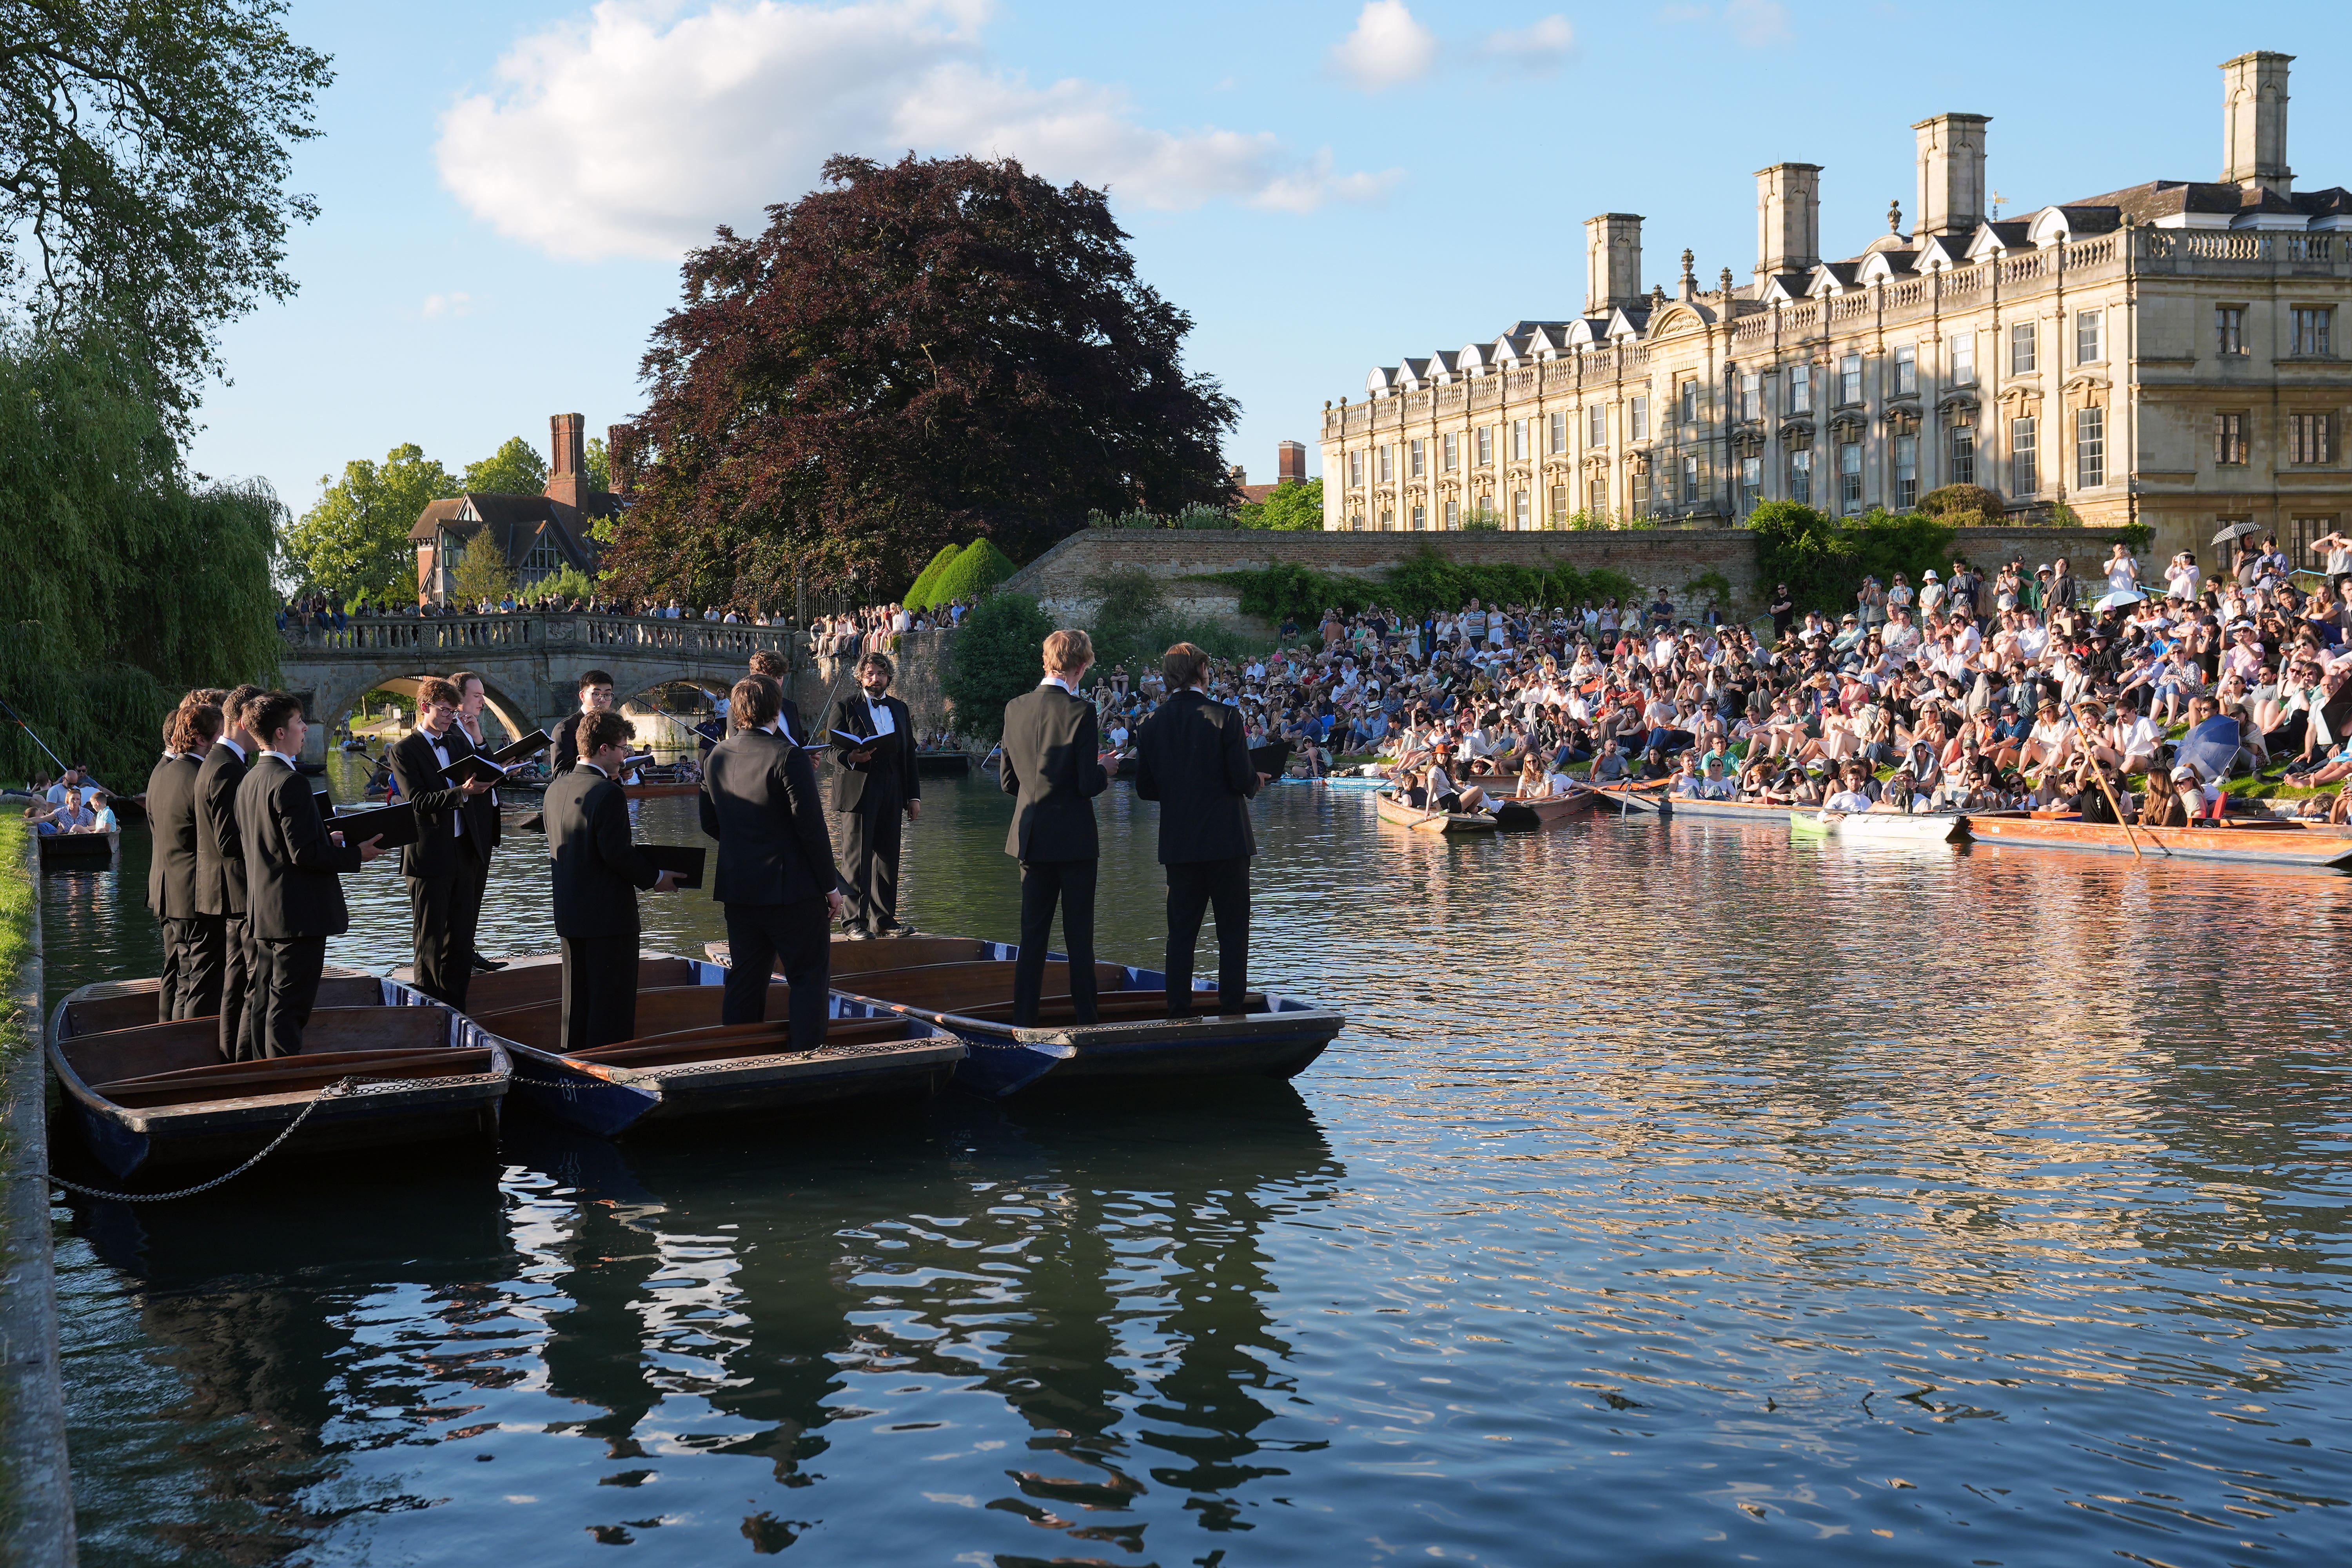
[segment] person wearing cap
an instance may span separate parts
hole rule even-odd
[[[1935,570],[1931,568],[1923,572],[1917,595],[1917,605],[1923,616],[1933,616],[1946,597],[1946,590]]]

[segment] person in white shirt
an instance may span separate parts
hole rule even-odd
[[[1826,812],[1863,813],[1870,811],[1873,804],[1868,795],[1850,784],[1827,797],[1822,807]]]

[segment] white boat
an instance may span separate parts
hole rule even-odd
[[[1968,837],[1967,817],[1958,814],[1909,815],[1895,813],[1824,811],[1797,811],[1790,816],[1791,831],[1848,839],[1908,843],[1958,843]]]

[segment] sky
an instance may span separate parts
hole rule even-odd
[[[2352,7],[2337,3],[2257,6],[1864,0],[1440,5],[1429,0],[1193,0],[1158,6],[1037,0],[417,0],[394,7],[294,0],[290,29],[335,64],[292,181],[322,206],[289,247],[299,293],[225,330],[228,384],[210,388],[191,458],[207,476],[266,477],[299,514],[346,462],[414,441],[455,469],[519,434],[545,452],[551,414],[579,411],[596,433],[642,406],[638,366],[652,328],[677,299],[679,258],[722,224],[756,232],[768,205],[799,197],[831,153],[1013,154],[1041,174],[1108,187],[1144,280],[1193,318],[1187,368],[1217,379],[1242,406],[1226,458],[1269,482],[1280,439],[1316,444],[1324,403],[1361,397],[1369,368],[1493,338],[1516,320],[1570,317],[1584,300],[1582,220],[1605,210],[1644,215],[1644,278],[1672,289],[1686,246],[1704,288],[1727,265],[1745,282],[1755,262],[1754,171],[1784,161],[1822,164],[1823,254],[1851,256],[1885,230],[1888,202],[1914,203],[1914,121],[1947,110],[1989,114],[1989,176],[2006,216],[2154,179],[2215,179],[2221,163],[2221,60],[2256,47],[2294,54],[2288,153],[2300,189],[2352,184]]]

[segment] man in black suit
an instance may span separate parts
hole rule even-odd
[[[901,935],[896,914],[897,884],[901,848],[901,816],[913,821],[920,812],[911,713],[904,702],[887,694],[895,671],[887,654],[866,654],[857,666],[863,694],[843,699],[835,707],[822,742],[834,748],[836,764],[830,804],[845,817],[845,926],[853,939]],[[866,739],[863,747],[843,735]]]
[[[419,828],[417,840],[403,848],[401,868],[410,893],[415,978],[418,989],[462,1011],[473,966],[474,940],[487,879],[492,831],[471,808],[489,789],[481,780],[453,781],[447,770],[472,749],[456,721],[461,699],[458,689],[449,680],[428,677],[418,684],[418,728],[391,749],[390,758],[401,799],[415,808]]]
[[[730,957],[721,1022],[731,1025],[762,1020],[771,974],[780,969],[790,987],[790,1037],[795,1048],[810,1048],[824,1040],[830,973],[830,920],[844,905],[812,763],[805,752],[784,734],[779,720],[781,688],[770,678],[754,674],[736,683],[730,695],[730,732],[710,752],[699,802],[702,829],[719,843],[713,892],[725,910]]]
[[[1220,964],[1219,1011],[1243,1012],[1246,986],[1249,911],[1249,862],[1255,847],[1246,804],[1265,780],[1251,764],[1240,711],[1205,696],[1209,655],[1194,645],[1179,642],[1163,656],[1162,673],[1171,696],[1138,730],[1136,791],[1140,799],[1160,801],[1159,857],[1168,879],[1166,982],[1170,1017],[1191,1016],[1195,948],[1204,910],[1213,906]]]
[[[243,842],[236,816],[236,796],[258,747],[247,725],[250,703],[266,694],[259,687],[243,684],[230,690],[222,701],[223,729],[200,767],[195,786],[197,840],[196,907],[205,928],[204,941],[219,946],[221,976],[219,1050],[223,1060],[252,1059],[259,1054],[252,1026],[257,1015],[249,1005],[257,963],[248,914]]]
[[[790,695],[790,666],[782,655],[762,650],[752,654],[748,661],[751,675],[764,677],[775,681],[780,694],[777,720],[781,733],[789,741],[803,746],[821,743],[824,738],[811,736],[806,731],[802,714]]]
[[[626,800],[615,778],[635,730],[619,713],[598,710],[582,714],[575,729],[581,755],[576,765],[561,774],[547,790],[544,812],[551,864],[553,914],[563,962],[562,1039],[565,1051],[586,1049],[634,1038],[639,962],[638,889],[667,891],[676,888],[676,874],[654,869],[633,845]]]
[[[220,729],[219,709],[195,700],[198,694],[191,693],[166,722],[166,753],[150,775],[145,794],[152,842],[147,903],[160,922],[165,957],[158,999],[159,1021],[213,1016],[217,1012],[220,984],[218,948],[205,942],[205,931],[196,902],[197,854],[196,785],[202,763]]]
[[[554,733],[551,771],[559,774],[570,771],[579,762],[578,728],[588,714],[614,710],[614,678],[607,671],[593,669],[583,672],[578,680],[579,711],[561,721]]]
[[[244,850],[247,905],[257,962],[252,1005],[259,1010],[253,1026],[258,1055],[272,1058],[299,1054],[323,970],[326,942],[349,930],[341,877],[381,854],[376,838],[353,846],[327,827],[308,783],[297,770],[306,730],[299,698],[272,690],[249,705],[249,723],[263,747],[237,790],[235,814]]]
[[[1034,1027],[1038,1019],[1050,929],[1059,901],[1076,1020],[1084,1026],[1098,1021],[1092,942],[1099,839],[1091,800],[1108,787],[1093,705],[1077,695],[1077,687],[1093,660],[1090,639],[1084,631],[1057,630],[1044,641],[1044,681],[1005,707],[1001,787],[1018,798],[1005,848],[1020,861],[1022,880],[1019,950],[1015,966],[1013,1023],[1017,1027]]]
[[[468,752],[488,755],[496,750],[488,744],[482,716],[487,700],[486,684],[478,673],[458,670],[448,679],[460,694],[455,731]],[[474,904],[478,910],[487,884],[489,858],[502,840],[500,801],[495,785],[467,804],[468,834],[484,846],[482,888],[477,889]],[[470,957],[473,969],[490,972],[506,968],[504,961],[492,962],[475,951]]]

